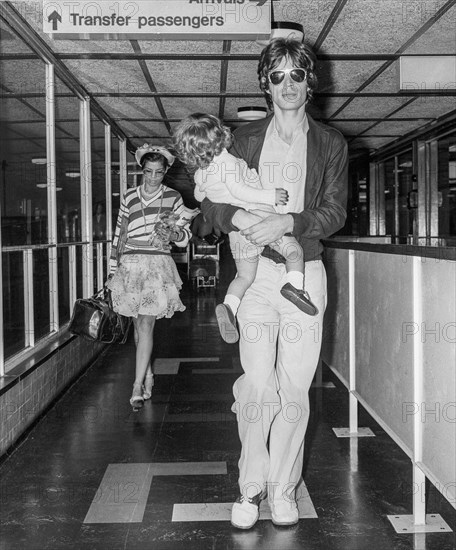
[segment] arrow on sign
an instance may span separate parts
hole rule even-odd
[[[248,0],[251,2],[256,2],[257,6],[261,6],[260,7],[264,5],[265,4],[267,0]]]
[[[60,15],[57,11],[53,11],[49,16],[48,18],[48,22],[52,22],[53,25],[52,30],[57,30],[57,21],[61,22],[62,20],[61,16]]]

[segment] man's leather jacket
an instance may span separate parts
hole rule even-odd
[[[302,212],[291,213],[294,219],[294,226],[292,234],[299,242],[303,249],[305,262],[319,258],[323,248],[320,240],[329,237],[345,224],[348,180],[348,157],[346,141],[339,131],[315,121],[307,114],[309,126],[307,137],[307,167],[304,208]],[[250,168],[258,169],[259,162],[266,131],[272,118],[268,117],[239,128],[234,133],[234,141],[229,153],[245,160]],[[231,220],[238,207],[224,204],[216,204],[204,199],[201,206],[204,216],[209,223],[225,233],[238,230],[232,225]],[[283,264],[284,260],[277,252],[265,246],[263,255]]]

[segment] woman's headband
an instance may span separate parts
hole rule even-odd
[[[161,146],[152,146],[146,143],[137,149],[135,154],[135,158],[139,166],[141,166],[141,160],[144,155],[148,153],[155,153],[160,154],[166,158],[170,167],[174,163],[175,158],[165,147]]]

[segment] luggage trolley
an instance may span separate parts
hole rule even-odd
[[[190,269],[190,244],[187,244],[186,247],[178,247],[172,243],[171,248],[171,255],[176,264],[185,264],[185,272],[188,280]]]
[[[196,239],[191,244],[191,257],[189,275],[193,283],[197,288],[206,287],[216,287],[219,277],[220,249],[220,242],[212,245],[201,239]]]

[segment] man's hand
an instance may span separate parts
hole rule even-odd
[[[294,224],[293,217],[289,214],[271,214],[258,223],[240,232],[250,241],[258,246],[264,246],[275,242],[282,238],[287,233],[292,232]]]

